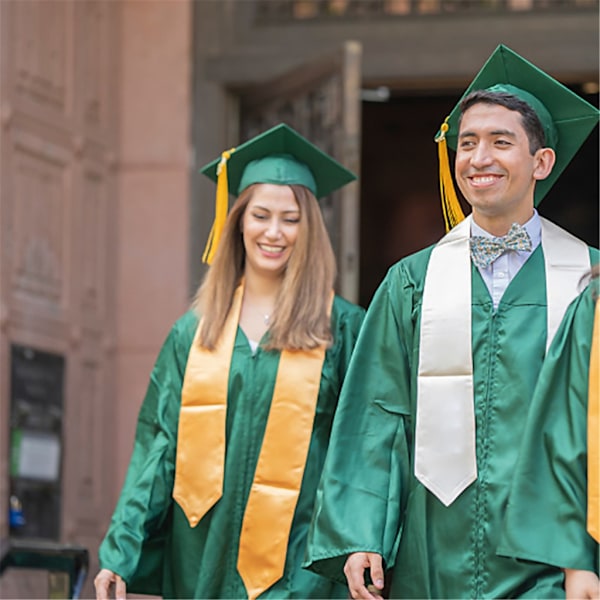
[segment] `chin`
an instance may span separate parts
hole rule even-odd
[[[276,277],[280,277],[283,273],[285,269],[286,264],[268,265],[257,265],[257,270],[265,275]]]

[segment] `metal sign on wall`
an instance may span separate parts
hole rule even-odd
[[[18,345],[11,345],[10,459],[10,533],[17,537],[30,537],[58,539],[60,532],[61,464],[63,428],[63,399],[65,360],[63,356]]]

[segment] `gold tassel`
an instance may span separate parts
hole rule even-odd
[[[435,140],[438,145],[439,175],[440,191],[443,215],[445,224],[446,232],[450,231],[452,228],[465,219],[465,216],[460,205],[454,186],[450,169],[446,137],[446,133],[449,129],[447,117],[440,129],[440,134],[436,136]]]
[[[217,170],[217,182],[215,212],[215,217],[201,261],[210,265],[216,252],[227,216],[228,212],[228,187],[227,162],[236,148],[232,148],[223,152]]]

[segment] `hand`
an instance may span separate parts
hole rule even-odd
[[[379,554],[368,552],[358,552],[349,555],[344,567],[344,573],[347,579],[350,594],[353,599],[383,600],[383,597],[377,592],[383,590],[384,584],[384,576],[382,562],[382,558]],[[365,570],[370,569],[370,575],[373,585],[365,586]]]
[[[564,569],[565,575],[565,590],[567,600],[600,600],[600,581],[594,572],[581,570],[568,569]]]
[[[96,592],[96,600],[109,600],[109,594],[111,586],[114,584],[115,588],[115,598],[118,600],[126,600],[126,583],[120,576],[107,569],[101,569],[94,580],[94,584]]]

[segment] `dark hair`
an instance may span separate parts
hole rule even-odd
[[[516,96],[505,92],[494,92],[486,90],[475,90],[467,95],[460,103],[461,114],[459,118],[459,126],[464,112],[477,103],[482,103],[499,105],[513,111],[519,112],[521,116],[521,121],[527,135],[529,142],[529,148],[532,155],[539,149],[545,147],[546,143],[544,129],[540,120],[537,114],[530,105]]]

